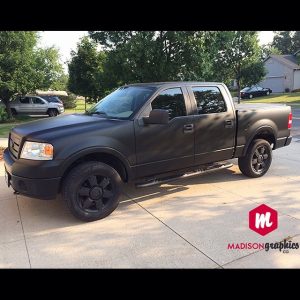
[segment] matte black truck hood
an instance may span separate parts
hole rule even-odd
[[[114,126],[114,124],[118,124],[121,120],[114,120],[103,118],[98,116],[94,116],[82,114],[71,114],[73,115],[68,115],[56,117],[33,121],[28,123],[16,126],[13,130],[13,132],[22,137],[27,137],[28,139],[47,140],[51,140],[62,135],[68,135],[74,132],[83,132],[81,131],[89,132],[94,130],[92,129],[97,129],[106,128]]]

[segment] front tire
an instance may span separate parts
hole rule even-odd
[[[268,90],[266,93],[267,96],[271,94],[270,93]]]
[[[58,115],[58,111],[55,109],[49,109],[48,113],[49,117],[56,117]]]
[[[249,99],[252,99],[253,97],[253,95],[251,93],[249,96]]]
[[[262,139],[255,139],[250,145],[245,156],[238,159],[238,164],[240,169],[243,174],[249,177],[254,178],[260,177],[264,175],[268,170],[271,164],[272,160],[272,150],[270,144],[266,140]]]
[[[104,218],[113,212],[118,207],[121,190],[122,181],[118,172],[113,168],[106,164],[95,161],[82,163],[72,169],[66,178],[63,184],[62,195],[73,215],[80,220],[89,222]]]

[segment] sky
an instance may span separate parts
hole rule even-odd
[[[89,35],[87,31],[40,31],[40,47],[47,47],[54,46],[60,50],[61,60],[64,66],[65,71],[67,71],[67,62],[70,58],[70,54],[71,50],[76,50],[77,43],[79,42],[80,38],[85,35]],[[266,44],[272,41],[274,35],[273,31],[260,31],[259,34],[260,45]]]

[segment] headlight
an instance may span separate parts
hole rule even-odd
[[[53,146],[50,144],[44,143],[32,142],[26,141],[23,147],[20,157],[24,159],[37,160],[52,160],[53,158]]]

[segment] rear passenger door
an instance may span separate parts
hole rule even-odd
[[[194,106],[194,117],[195,141],[195,163],[196,165],[224,160],[232,157],[234,150],[235,128],[235,115],[230,102],[227,104],[220,89],[225,89],[221,86],[191,86],[188,88],[192,103]]]
[[[33,109],[33,113],[36,114],[45,114],[47,110],[47,103],[43,100],[37,97],[32,97],[31,100],[33,104],[32,109]]]

